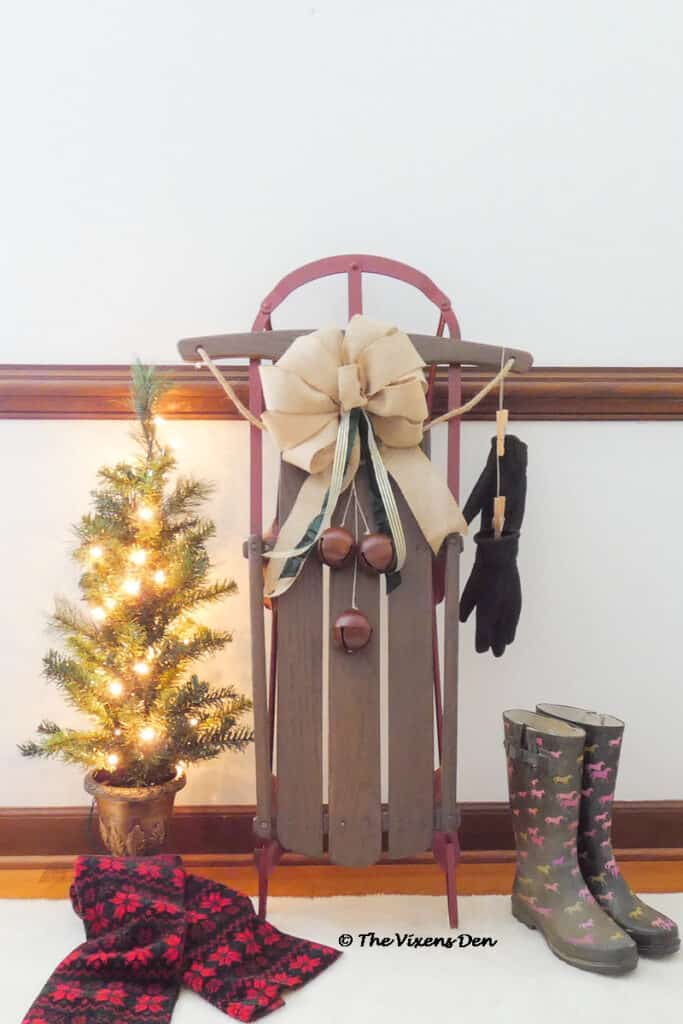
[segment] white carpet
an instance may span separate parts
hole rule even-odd
[[[269,902],[270,920],[282,930],[337,946],[340,933],[351,933],[355,942],[336,963],[306,987],[286,996],[286,1006],[271,1017],[277,1022],[408,1022],[422,1024],[430,1018],[458,1023],[466,1020],[520,1024],[543,1020],[553,1024],[574,1024],[580,1015],[602,1024],[619,1024],[652,1019],[679,1019],[683,997],[683,952],[659,961],[642,959],[634,972],[621,978],[606,978],[567,967],[552,955],[537,932],[530,931],[510,917],[508,897],[460,897],[461,932],[499,940],[495,948],[360,948],[359,933],[373,931],[379,936],[394,937],[397,931],[424,936],[454,936],[445,926],[445,898],[414,896],[366,896],[316,899],[274,898]],[[18,1023],[56,963],[84,938],[81,924],[66,901],[0,900],[0,942],[2,970],[2,1024]],[[173,1024],[215,1024],[228,1019],[192,992],[182,991],[173,1018]],[[683,922],[683,894],[656,895],[651,902],[679,922]]]

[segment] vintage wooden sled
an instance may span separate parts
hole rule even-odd
[[[411,857],[430,849],[445,872],[450,925],[457,926],[456,868],[459,857],[457,787],[459,561],[462,544],[459,534],[446,538],[439,568],[400,492],[396,496],[409,551],[400,586],[385,598],[380,577],[358,574],[358,600],[380,640],[351,656],[328,642],[330,621],[349,604],[349,580],[347,572],[328,572],[312,552],[297,582],[263,611],[262,434],[252,425],[250,534],[248,542],[257,801],[254,825],[259,886],[259,914],[265,915],[269,878],[284,849],[316,858],[326,853],[334,864],[353,866],[374,864],[385,854],[390,859]],[[249,409],[257,416],[263,411],[259,371],[260,360],[276,360],[303,330],[272,330],[271,314],[296,288],[325,276],[341,274],[347,277],[349,316],[362,312],[362,274],[389,276],[419,289],[439,310],[436,335],[409,335],[433,377],[437,366],[447,366],[449,409],[461,403],[461,365],[500,369],[502,356],[515,359],[513,372],[527,372],[533,360],[528,352],[461,341],[458,321],[447,296],[417,269],[388,259],[361,254],[326,258],[299,268],[280,281],[262,303],[250,333],[186,339],[179,343],[181,358],[196,363],[199,348],[213,361],[249,357]],[[283,522],[306,474],[281,461],[277,518]],[[460,419],[448,421],[448,484],[457,501],[459,485]],[[444,595],[446,625],[441,663],[436,624],[436,605]],[[265,614],[271,615],[270,660],[266,667]],[[368,497],[362,467],[357,481],[360,495]],[[324,794],[324,758],[327,762],[328,792]],[[388,799],[382,802],[383,778]]]

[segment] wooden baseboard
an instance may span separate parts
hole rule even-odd
[[[69,856],[78,853],[102,851],[96,818],[90,819],[89,807],[0,808],[0,858]],[[175,808],[172,830],[172,848],[185,855],[210,856],[249,854],[253,846],[252,821],[256,809],[249,805],[200,805]],[[654,851],[683,847],[683,801],[636,801],[614,803],[614,845],[625,851],[643,850]],[[483,851],[513,851],[513,841],[508,804],[501,803],[465,803],[461,805],[462,823],[459,835],[462,849],[467,854],[479,854]]]
[[[95,818],[91,820],[88,807],[0,809],[0,898],[66,898],[72,874],[74,857],[79,853],[102,852]],[[614,806],[614,836],[623,873],[635,890],[650,892],[683,891],[683,801],[618,802]],[[171,848],[181,853],[188,868],[253,895],[257,887],[252,855],[254,806],[236,806],[180,806],[174,813]],[[304,897],[385,893],[441,895],[444,890],[444,875],[429,853],[399,861],[384,860],[363,870],[332,865],[325,858],[314,860],[287,853],[272,879],[272,895]],[[508,804],[502,803],[463,803],[460,837],[463,850],[458,872],[458,890],[462,894],[509,893],[514,871],[514,852]]]

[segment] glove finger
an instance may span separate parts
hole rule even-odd
[[[521,613],[522,602],[521,586],[518,579],[514,590],[507,604],[503,625],[503,634],[508,644],[511,644],[514,640]]]
[[[508,617],[505,622],[501,633],[505,640],[506,644],[512,644],[514,641],[519,620],[519,614],[515,614]]]
[[[495,613],[491,620],[490,631],[491,648],[492,652],[495,657],[501,657],[504,652],[506,645],[506,635],[505,620],[507,609],[504,599],[495,607]]]
[[[493,655],[497,658],[501,657],[505,651],[506,647],[506,641],[500,631],[497,631],[492,640],[491,647]]]
[[[490,636],[490,625],[487,617],[478,610],[476,621],[475,646],[476,653],[485,653],[491,645]]]
[[[477,597],[476,588],[474,584],[474,569],[462,593],[460,600],[459,613],[460,622],[466,622],[476,604]]]
[[[528,464],[528,446],[515,435],[511,434],[507,434],[505,438],[505,452],[500,461],[501,473],[506,472],[510,472],[518,477],[526,473]]]
[[[482,483],[482,478],[480,478],[471,493],[462,509],[462,513],[465,520],[468,524],[480,513],[483,507],[485,498],[485,487]]]
[[[496,618],[492,631],[492,651],[496,657],[501,657],[507,646],[513,642],[519,617],[521,602],[515,599],[513,586],[513,593],[508,592],[501,596],[501,600],[498,606]]]

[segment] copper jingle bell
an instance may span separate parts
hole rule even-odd
[[[352,534],[342,526],[334,526],[326,529],[321,535],[317,543],[317,551],[320,561],[334,569],[340,569],[349,563],[353,556],[355,548],[355,540]]]
[[[335,621],[333,629],[333,637],[336,645],[348,653],[352,654],[362,649],[369,643],[373,631],[367,616],[358,609],[352,608],[341,613]]]
[[[369,572],[381,574],[389,572],[395,564],[395,556],[393,543],[390,537],[378,532],[365,534],[359,546],[358,560],[362,568]]]

